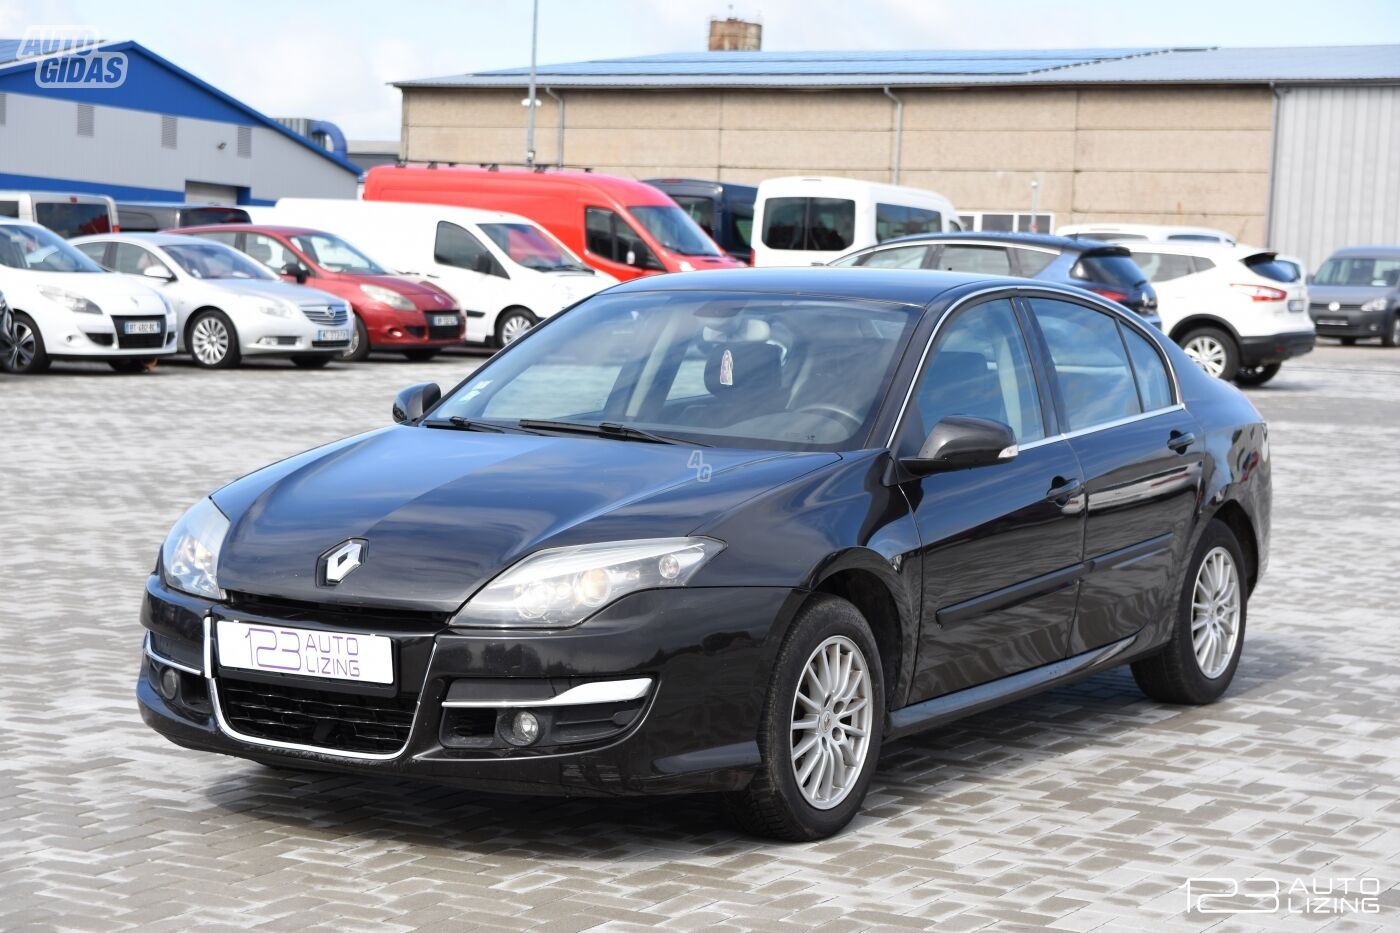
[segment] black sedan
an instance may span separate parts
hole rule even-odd
[[[144,720],[177,744],[288,766],[421,777],[501,792],[602,795],[714,791],[750,831],[792,840],[837,832],[862,805],[883,742],[1125,662],[1149,696],[1170,703],[1211,703],[1228,688],[1242,651],[1247,599],[1266,564],[1271,496],[1267,427],[1237,389],[1205,375],[1153,327],[1094,294],[1031,282],[942,273],[820,268],[697,273],[639,279],[596,295],[531,331],[444,395],[431,383],[406,389],[394,403],[394,425],[301,454],[234,481],[193,506],[174,527],[145,586],[145,653],[137,689]]]

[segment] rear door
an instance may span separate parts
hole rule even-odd
[[[1086,573],[1080,586],[1078,613],[1068,650],[1072,655],[1130,636],[1174,609],[1176,592],[1175,569],[1181,565],[1201,490],[1203,447],[1195,420],[1179,402],[1167,362],[1155,343],[1141,331],[1111,312],[1065,298],[1029,297],[1026,302],[1049,358],[1059,420],[1083,473],[1087,502],[1084,545]]]

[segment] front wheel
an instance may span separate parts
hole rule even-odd
[[[1131,669],[1136,682],[1146,695],[1159,702],[1194,705],[1212,703],[1226,691],[1238,667],[1244,640],[1247,603],[1246,567],[1241,548],[1232,531],[1224,523],[1214,519],[1206,528],[1194,552],[1179,601],[1173,633],[1170,640],[1159,653],[1132,663]]]
[[[14,339],[3,361],[3,368],[7,371],[16,374],[36,374],[44,372],[50,367],[51,360],[46,350],[42,335],[31,318],[22,313],[16,312],[13,316]]]
[[[881,744],[884,715],[883,677],[878,649],[866,619],[850,602],[830,595],[816,595],[801,609],[779,652],[759,725],[758,740],[762,765],[746,789],[726,796],[728,812],[742,828],[758,836],[793,841],[814,840],[832,835],[847,825],[860,808],[874,774]]]
[[[1281,363],[1273,363],[1265,365],[1241,368],[1236,375],[1235,380],[1238,385],[1245,386],[1257,386],[1265,384],[1276,376],[1281,369]]]
[[[1202,327],[1191,330],[1181,338],[1180,344],[1187,355],[1206,373],[1217,378],[1228,379],[1239,371],[1239,351],[1234,339],[1224,331],[1213,327]]]
[[[348,362],[361,362],[369,356],[371,349],[366,326],[358,314],[352,314],[351,342],[348,348],[338,356],[340,360]]]
[[[498,347],[504,347],[522,336],[538,322],[538,318],[528,310],[521,308],[513,308],[501,313],[496,324],[496,343]]]
[[[1382,345],[1386,347],[1395,347],[1400,346],[1400,313],[1392,317],[1386,330],[1382,336]]]
[[[195,315],[190,321],[187,342],[188,348],[196,364],[204,368],[221,369],[236,367],[241,360],[241,351],[236,330],[227,316],[216,310],[206,310]]]

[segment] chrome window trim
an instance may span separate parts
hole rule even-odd
[[[1020,444],[1019,449],[1023,451],[1052,441],[1076,437],[1174,411],[1185,409],[1176,372],[1171,360],[1155,343],[1146,324],[1133,320],[1133,314],[1087,295],[1068,292],[1045,286],[1021,286],[1009,283],[978,290],[960,298],[946,309],[930,335],[922,352],[913,377],[909,384],[885,447],[892,451],[915,388],[924,372],[931,349],[946,323],[960,308],[980,297],[993,293],[1011,291],[1016,298],[1030,298],[1038,295],[1055,299],[1069,299],[1071,303],[1086,305],[1109,314],[1133,327],[1154,346],[1169,375],[1175,401],[1172,406],[1159,409]],[[1033,355],[1035,351],[1028,342],[1027,350]]]
[[[166,657],[155,651],[152,647],[151,638],[152,634],[148,629],[144,641],[144,652],[148,658],[164,666],[197,676],[203,676],[203,671],[186,665]]]
[[[444,700],[440,705],[444,708],[534,708],[626,702],[645,697],[651,689],[652,677],[642,677],[633,679],[610,681],[595,681],[579,685],[553,697],[541,700]]]

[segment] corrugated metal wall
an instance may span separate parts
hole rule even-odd
[[[1373,243],[1400,243],[1400,86],[1353,87],[1297,87],[1281,89],[1278,103],[1269,246],[1304,259],[1312,271],[1334,250],[1343,246]]]

